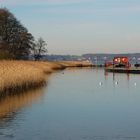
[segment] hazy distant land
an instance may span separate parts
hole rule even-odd
[[[135,62],[139,63],[140,59],[140,53],[131,53],[117,54],[101,53],[98,54],[94,53],[96,54],[92,53],[87,53],[89,54],[75,55],[57,55],[53,54],[47,55],[49,54],[45,55],[42,55],[42,60],[46,60],[61,61],[75,61],[80,60],[78,61],[85,60],[83,61],[88,60],[94,62],[92,63],[96,63],[96,62],[100,64],[102,64],[106,61],[112,61],[112,59],[116,56],[125,56],[129,58],[130,63],[137,63]],[[32,56],[30,56],[30,59],[32,59]]]

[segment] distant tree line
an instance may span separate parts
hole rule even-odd
[[[47,52],[46,46],[47,46],[46,42],[41,38],[40,38],[36,41],[32,34],[27,30],[27,28],[22,25],[19,20],[16,19],[16,18],[8,9],[4,8],[0,8],[0,59],[22,59],[26,57],[27,58],[30,54],[34,55],[35,60],[39,60],[40,59],[42,54]]]

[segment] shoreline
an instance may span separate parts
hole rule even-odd
[[[0,97],[4,97],[9,95],[18,94],[18,93],[27,91],[30,89],[32,89],[46,85],[47,80],[49,75],[55,71],[60,70],[67,69],[65,68],[80,67],[93,67],[94,65],[88,62],[82,61],[12,61],[2,60],[4,61],[0,61]]]

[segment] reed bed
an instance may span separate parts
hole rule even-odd
[[[68,67],[75,67],[92,66],[90,63],[86,62],[72,62],[74,61],[68,62],[63,61],[61,62],[43,62],[25,61],[0,61],[0,96],[4,96],[7,94],[13,94],[13,92],[18,91],[18,92],[26,89],[35,87],[39,86],[44,85],[48,77],[48,74],[54,72],[52,71],[64,69]]]
[[[63,65],[68,68],[69,67],[92,67],[95,66],[91,63],[87,61],[81,61],[83,62],[79,61],[61,61],[61,63],[60,61],[61,65]]]
[[[31,65],[28,65],[23,62],[13,61],[4,61],[0,62],[0,92],[2,96],[2,93],[5,94],[8,92],[9,92],[8,94],[14,90],[22,90],[24,88],[28,88],[34,85],[43,84],[46,79],[45,80],[45,75],[42,70]]]

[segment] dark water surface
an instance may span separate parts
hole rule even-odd
[[[51,76],[47,87],[43,91],[39,90],[29,92],[29,93],[18,96],[9,97],[0,101],[0,140],[140,140],[140,75],[115,74],[111,73],[105,73],[103,69],[74,69],[72,70],[67,70],[56,73]]]

